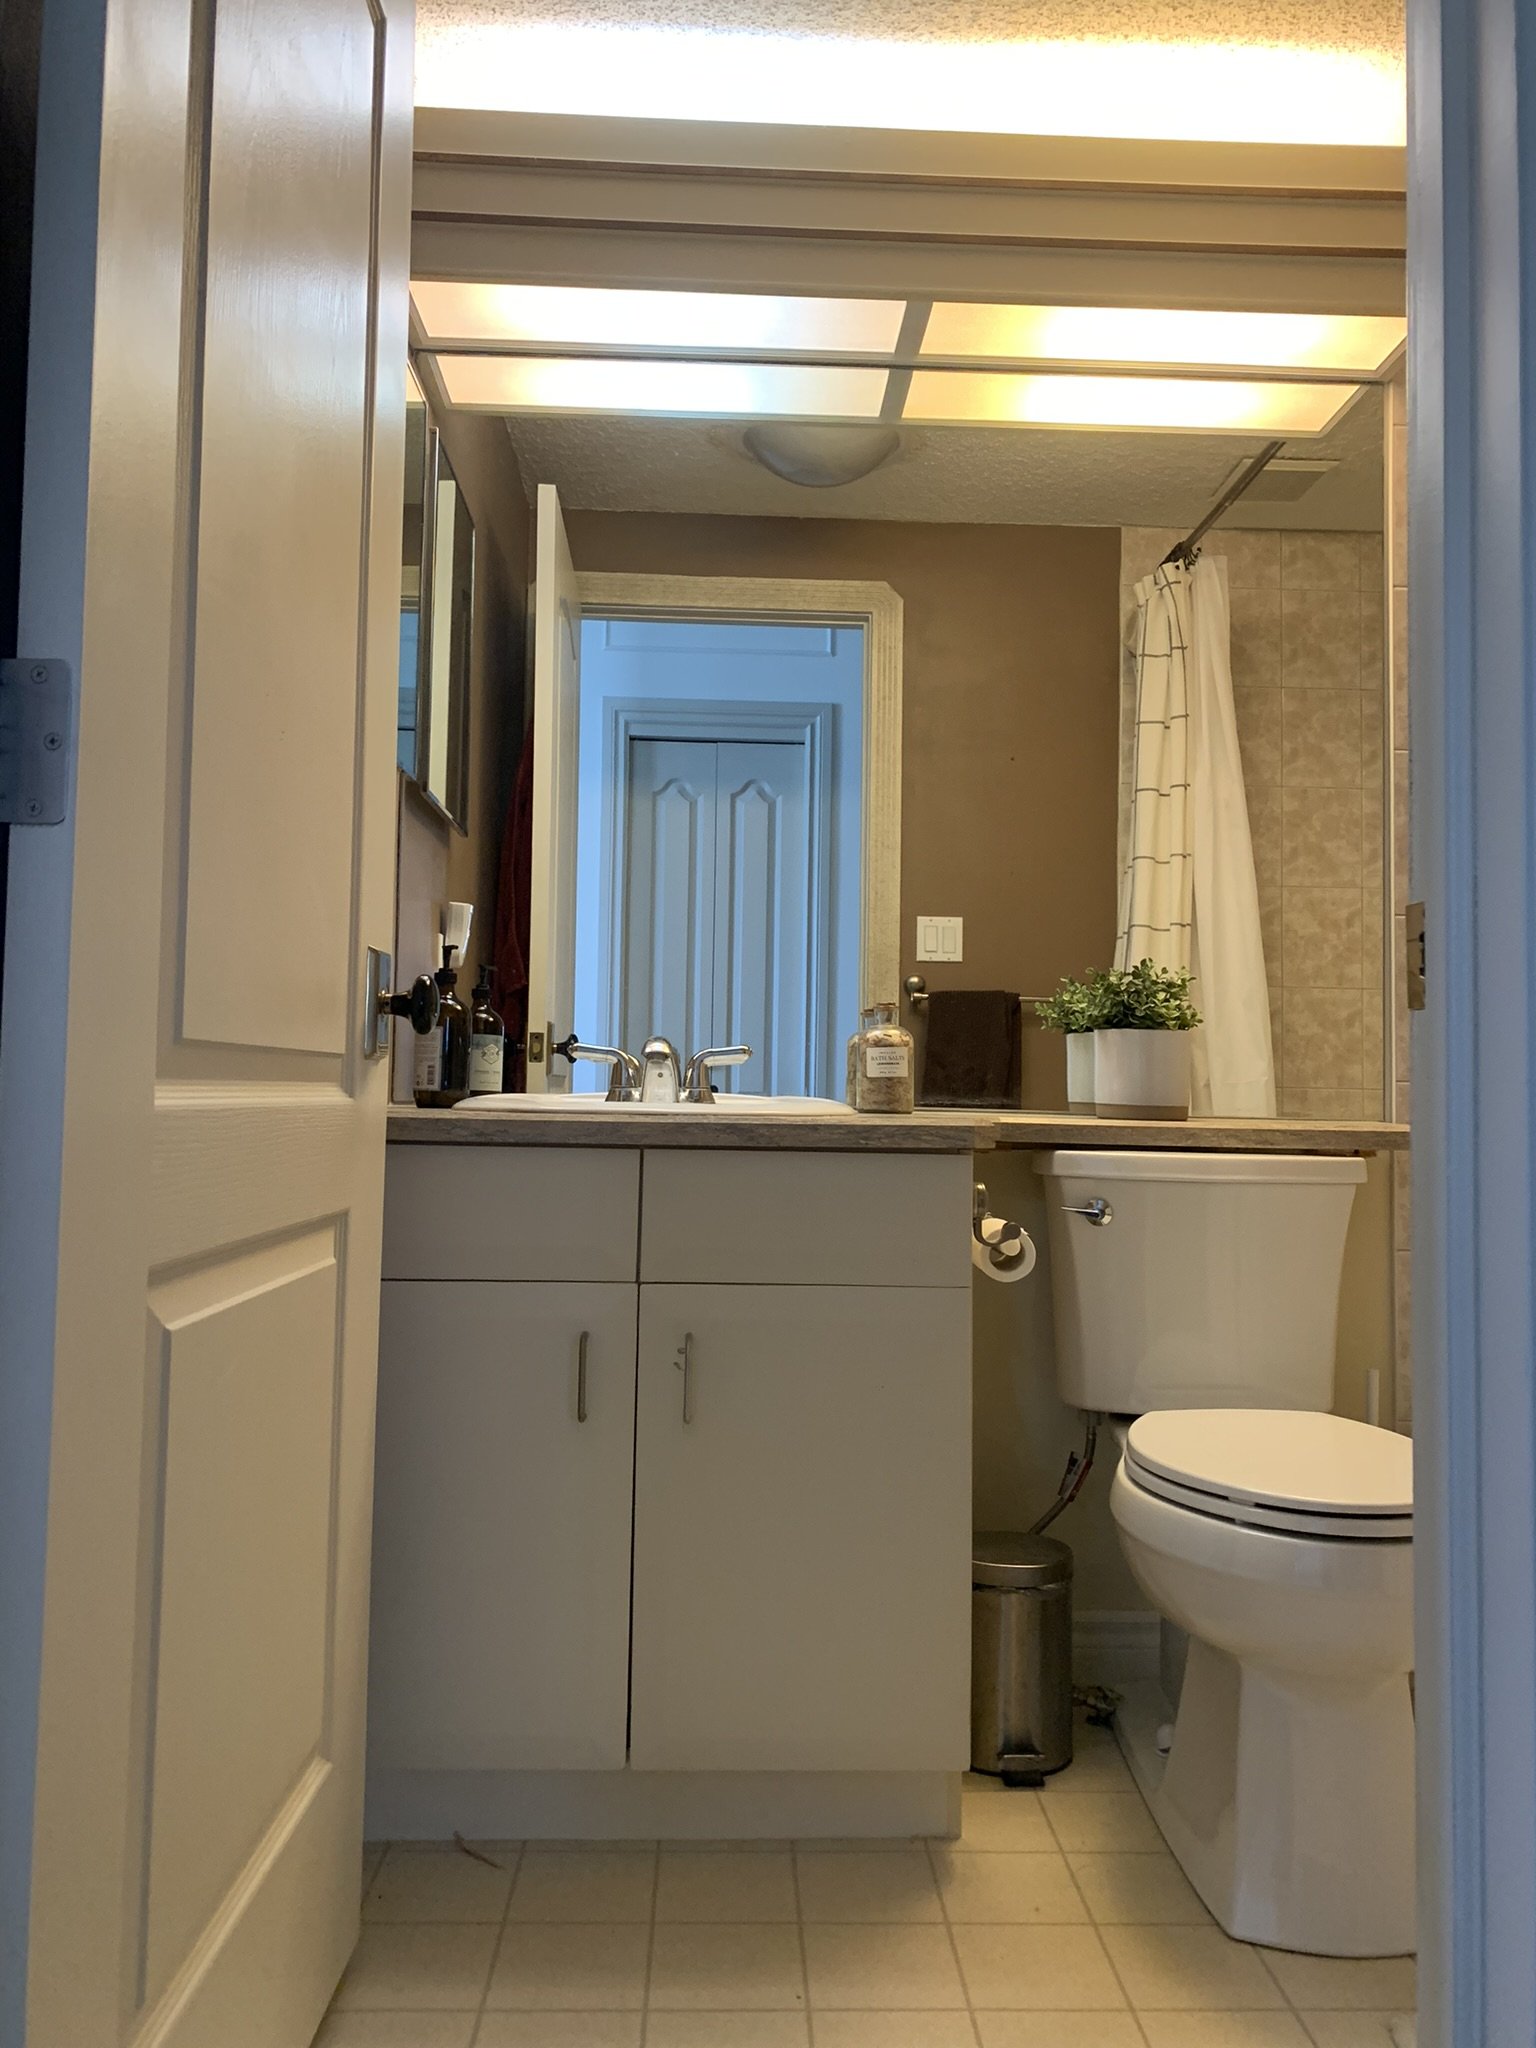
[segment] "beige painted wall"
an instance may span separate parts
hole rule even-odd
[[[471,658],[467,830],[452,827],[401,778],[397,866],[396,985],[435,967],[436,904],[444,899],[472,901],[476,907],[467,966],[470,977],[490,948],[503,818],[523,729],[526,620],[531,538],[531,512],[510,440],[500,419],[468,413],[447,413],[440,422],[443,441],[476,527],[475,608]],[[397,1047],[393,1084],[394,1100],[410,1099],[409,1045]]]
[[[902,922],[903,976],[916,970],[914,928],[918,913],[965,918],[965,960],[957,970],[923,965],[930,986],[999,986],[1034,995],[1052,989],[1061,975],[1109,959],[1114,935],[1120,535],[1116,529],[983,526],[567,512],[566,521],[577,567],[593,571],[885,581],[899,592],[905,605]],[[1024,1035],[1023,1099],[1028,1106],[1055,1107],[1066,1102],[1061,1040],[1029,1020]]]

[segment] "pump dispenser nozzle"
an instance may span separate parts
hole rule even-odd
[[[444,964],[456,966],[466,958],[474,907],[472,903],[451,901],[440,904],[440,928],[444,952]],[[457,954],[457,961],[450,959],[450,951]]]

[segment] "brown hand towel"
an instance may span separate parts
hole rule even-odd
[[[929,996],[921,1102],[930,1106],[1018,1108],[1021,1094],[1019,995],[1004,990],[936,990]]]

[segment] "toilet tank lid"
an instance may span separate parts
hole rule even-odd
[[[1398,1433],[1331,1414],[1299,1410],[1164,1410],[1137,1418],[1130,1427],[1126,1446],[1128,1463],[1214,1496],[1261,1505],[1356,1515],[1412,1515],[1412,1441]]]
[[[1085,1150],[1050,1151],[1038,1161],[1038,1171],[1047,1178],[1088,1178],[1107,1181],[1333,1185],[1362,1183],[1366,1177],[1365,1161],[1357,1156],[1264,1153]]]

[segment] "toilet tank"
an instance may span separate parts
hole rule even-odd
[[[1304,1156],[1072,1150],[1049,1153],[1038,1168],[1045,1180],[1058,1383],[1063,1400],[1078,1408],[1130,1415],[1188,1407],[1277,1408],[1324,1411],[1331,1409],[1343,1254],[1355,1189],[1366,1177],[1361,1159]],[[1086,1211],[1107,1203],[1110,1220],[1097,1223]]]

